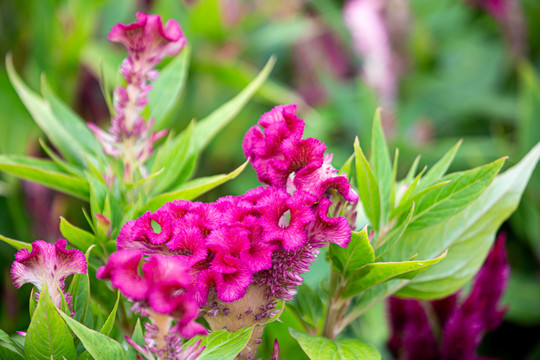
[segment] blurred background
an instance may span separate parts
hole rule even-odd
[[[240,147],[245,131],[276,104],[298,103],[298,115],[306,121],[306,134],[324,140],[337,168],[351,155],[355,135],[367,151],[375,108],[382,106],[383,126],[392,150],[398,146],[402,177],[418,153],[422,155],[419,165],[430,165],[460,139],[464,142],[451,170],[462,170],[508,155],[507,167],[519,160],[540,138],[540,0],[299,0],[277,1],[249,0],[155,0],[137,1],[1,0],[0,11],[0,153],[45,156],[37,140],[43,137],[9,83],[3,62],[7,53],[12,53],[17,70],[31,87],[38,90],[43,75],[57,94],[86,120],[104,126],[110,119],[99,82],[101,72],[115,73],[125,54],[120,46],[106,42],[107,33],[116,22],[134,22],[136,10],[154,13],[179,21],[192,49],[188,85],[166,125],[178,133],[193,119],[200,119],[239,92],[258,72],[272,54],[278,59],[270,78],[249,104],[212,142],[200,158],[196,177],[229,172],[245,161]],[[540,170],[536,169],[518,209],[503,228],[508,237],[507,245],[512,272],[504,303],[508,309],[503,326],[486,336],[480,350],[484,355],[506,359],[540,359]],[[53,241],[59,238],[59,215],[82,227],[86,225],[81,210],[86,204],[37,185],[0,174],[0,234],[26,241],[37,239]],[[0,243],[1,289],[0,327],[10,334],[27,327],[29,286],[15,292],[8,273],[15,251]],[[360,337],[378,346],[383,353],[388,330],[383,305],[368,313],[347,335]],[[279,338],[285,358],[302,359],[298,346],[286,337],[287,326],[295,326],[295,319],[285,311],[282,323],[273,323],[266,332],[265,345],[269,347],[275,336]],[[237,195],[258,184],[254,171],[249,167],[237,178],[200,198],[210,202],[225,194]],[[315,286],[327,269],[322,258],[308,282]]]

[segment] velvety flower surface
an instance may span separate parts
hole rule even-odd
[[[436,316],[436,321],[440,331],[436,331],[432,328],[434,324],[428,320],[424,307],[416,300],[390,298],[389,304],[392,335],[388,343],[389,349],[401,359],[430,360],[442,359],[480,360],[476,352],[484,333],[494,329],[501,323],[505,310],[499,308],[499,302],[502,297],[508,281],[509,271],[504,244],[505,236],[501,235],[497,240],[474,281],[470,292],[466,298],[460,302],[457,293],[440,300],[436,300],[426,304]],[[440,333],[440,340],[434,335]]]
[[[37,240],[32,243],[32,250],[24,249],[19,250],[15,255],[15,260],[12,265],[11,270],[11,275],[14,285],[18,288],[27,283],[32,283],[40,292],[45,281],[50,295],[54,303],[59,307],[61,306],[62,296],[60,292],[65,290],[65,280],[67,276],[75,274],[84,274],[87,270],[87,263],[84,254],[78,249],[66,250],[67,241],[63,239],[59,239],[54,245],[41,240]],[[69,294],[66,293],[66,300],[70,299]]]

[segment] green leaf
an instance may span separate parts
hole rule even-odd
[[[107,319],[103,325],[100,331],[100,333],[104,334],[105,335],[109,335],[114,325],[119,302],[120,300],[120,293],[118,290],[117,295],[117,299],[113,308]]]
[[[364,211],[375,231],[379,229],[381,209],[381,203],[379,189],[375,176],[365,156],[360,147],[358,139],[357,137],[354,144],[355,155],[356,177],[358,190]]]
[[[90,301],[90,284],[88,272],[82,274],[75,274],[72,279],[68,292],[72,297],[72,302],[74,314],[74,319],[84,324],[88,316],[89,307]],[[88,260],[91,252],[94,246],[90,246],[86,252],[84,257]]]
[[[410,231],[434,225],[445,220],[459,212],[463,209],[481,194],[493,180],[500,170],[506,159],[502,158],[495,162],[463,172],[450,174],[442,179],[451,182],[443,186],[438,187],[416,201],[415,212],[408,231]]]
[[[453,161],[457,152],[462,144],[462,140],[459,140],[435,165],[431,168],[421,180],[417,192],[427,188],[428,186],[433,185],[437,181],[441,179],[444,175]]]
[[[447,253],[445,252],[436,258],[428,260],[420,260],[397,262],[380,262],[367,264],[357,269],[346,282],[345,289],[342,295],[344,299],[360,293],[373,286],[386,281],[397,278],[402,279],[411,279],[415,277],[420,273],[444,259]]]
[[[320,294],[311,288],[305,281],[298,289],[298,293],[294,296],[293,303],[287,303],[295,312],[297,316],[301,317],[303,322],[307,322],[312,329],[318,329],[318,324],[322,319],[323,305]]]
[[[275,62],[275,58],[271,57],[263,69],[255,79],[234,98],[217,109],[210,114],[195,125],[190,154],[199,153],[217,133],[229,122],[235,117],[259,88],[266,79],[273,67]]]
[[[85,180],[65,174],[54,162],[48,160],[40,159],[17,155],[0,155],[0,170],[23,179],[32,181],[53,189],[79,198],[84,200],[88,200],[89,194],[88,185]]]
[[[136,343],[141,346],[144,346],[145,344],[144,336],[143,331],[141,325],[140,318],[137,318],[137,320],[132,336],[131,334],[131,339]],[[137,352],[134,347],[129,346],[127,354],[127,360],[137,360]]]
[[[117,341],[103,334],[88,328],[62,312],[58,310],[58,314],[62,317],[69,327],[81,341],[85,348],[95,360],[121,360],[125,359],[126,351]]]
[[[373,262],[375,259],[375,254],[367,233],[367,226],[361,232],[351,232],[351,240],[346,249],[334,244],[330,244],[329,255],[333,264],[338,270],[342,274],[346,277],[352,272],[364,265]]]
[[[479,197],[459,213],[445,221],[434,226],[416,231],[408,231],[385,258],[400,258],[417,254],[421,257],[428,258],[438,253],[443,249],[448,248],[448,256],[435,267],[419,275],[397,293],[402,296],[415,297],[427,299],[444,297],[456,291],[467,283],[476,273],[484,261],[500,226],[516,208],[526,185],[540,157],[540,142],[516,165],[497,177]]]
[[[41,359],[45,360],[58,359],[76,359],[77,356],[73,340],[68,328],[60,316],[49,295],[46,283],[44,282],[40,295],[38,304],[30,323],[25,340],[25,357],[28,359]]]
[[[540,284],[537,277],[534,273],[529,274],[512,271],[509,280],[507,289],[506,289],[502,303],[508,306],[508,311],[505,315],[505,319],[522,324],[529,325],[537,325],[540,321],[540,307],[538,307],[538,299],[540,299]]]
[[[389,203],[391,198],[392,178],[392,166],[385,137],[383,131],[381,121],[381,110],[379,107],[375,114],[373,121],[371,147],[371,164],[376,182],[379,186],[380,196],[381,218],[384,222],[388,209]]]
[[[149,100],[150,118],[155,118],[154,128],[161,129],[165,127],[165,121],[172,108],[178,101],[186,83],[187,75],[190,59],[190,47],[186,46],[178,56],[172,60],[162,71],[152,86],[152,90],[148,96]]]
[[[408,214],[404,217],[399,219],[389,232],[381,238],[379,233],[379,237],[375,239],[376,243],[376,260],[378,261],[394,246],[396,242],[400,240],[408,226],[413,216],[415,208],[415,205],[413,201]]]
[[[151,169],[151,174],[163,169],[163,171],[156,179],[154,185],[151,190],[153,194],[158,194],[167,189],[172,185],[178,185],[177,180],[179,176],[188,162],[187,156],[191,142],[194,124],[192,121],[183,132],[172,140],[169,138],[165,144],[159,148],[154,162]]]
[[[375,348],[369,344],[363,343],[358,340],[350,339],[331,340],[321,336],[309,335],[293,329],[289,328],[290,335],[297,340],[304,352],[308,355],[310,359],[316,360],[321,359],[346,360],[378,360],[382,357]]]
[[[6,57],[6,68],[11,82],[16,91],[35,121],[47,136],[51,142],[55,145],[66,159],[73,163],[77,163],[84,168],[85,162],[82,156],[84,152],[78,141],[76,133],[70,133],[56,117],[51,108],[50,104],[42,99],[39,95],[26,86],[16,73],[12,60],[11,54]]]
[[[31,252],[32,247],[30,243],[26,243],[18,240],[16,240],[0,235],[0,241],[2,241],[16,249],[16,250],[27,249]]]
[[[191,200],[212,189],[234,178],[240,174],[247,165],[248,161],[246,162],[229,174],[218,175],[200,178],[185,183],[181,185],[174,191],[162,194],[149,201],[144,209],[153,211],[160,207],[167,202],[179,199]]]
[[[201,346],[206,346],[206,347],[197,358],[197,360],[233,360],[239,352],[243,350],[247,344],[251,336],[254,327],[249,327],[247,328],[243,328],[233,333],[226,330],[219,330],[213,332],[207,336],[197,336],[188,341],[185,345],[185,347],[191,346],[199,340],[201,340]]]
[[[0,347],[3,349],[0,349],[0,354],[2,359],[10,360],[15,359],[24,359],[24,350],[14,341],[10,337],[7,333],[0,329]]]
[[[518,137],[517,143],[523,155],[526,151],[536,143],[540,137],[540,128],[537,123],[538,115],[540,112],[540,80],[537,72],[534,66],[528,62],[522,61],[518,68],[520,84],[519,95],[519,105],[517,133]]]
[[[32,288],[29,300],[29,313],[31,318],[32,318],[34,313],[37,306],[35,287],[32,287]]]
[[[60,217],[60,230],[64,238],[67,240],[73,245],[85,253],[91,245],[92,246],[95,242],[95,238],[94,235],[69,223],[64,217]]]
[[[60,158],[46,143],[44,140],[40,138],[39,141],[41,147],[52,160],[61,168],[66,172],[77,177],[83,177],[83,173],[81,169],[76,166],[69,163]]]

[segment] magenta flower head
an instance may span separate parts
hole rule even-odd
[[[24,249],[18,251],[15,255],[15,260],[12,265],[11,270],[11,275],[14,285],[18,288],[27,283],[32,283],[40,292],[45,281],[46,285],[53,301],[57,307],[61,307],[62,296],[61,291],[65,290],[65,280],[67,276],[75,274],[84,274],[87,270],[87,263],[84,254],[79,250],[74,249],[70,251],[66,249],[67,241],[63,239],[59,239],[54,245],[41,240],[34,241],[32,244],[32,250]],[[64,292],[69,306],[71,298],[67,292]]]

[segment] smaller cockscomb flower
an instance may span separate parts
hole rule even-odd
[[[27,283],[32,283],[40,292],[45,281],[50,295],[54,303],[57,307],[61,307],[62,297],[61,291],[64,292],[65,286],[65,280],[67,276],[75,274],[84,274],[87,270],[87,262],[84,255],[81,251],[76,249],[70,250],[66,249],[67,241],[63,239],[59,239],[54,245],[41,240],[37,240],[32,243],[32,250],[24,249],[19,250],[15,255],[15,260],[12,265],[11,270],[11,276],[16,289]],[[65,292],[66,300],[72,298]]]

